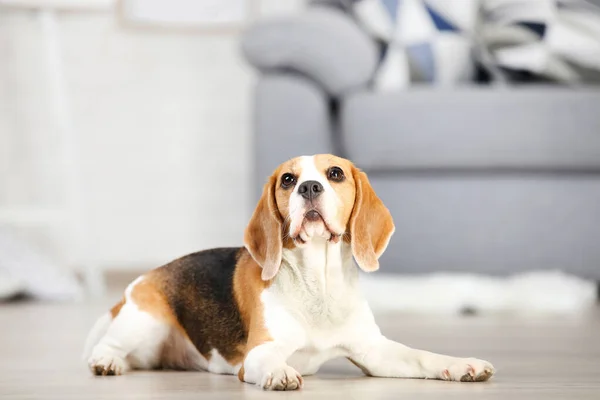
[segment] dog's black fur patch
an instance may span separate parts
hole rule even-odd
[[[212,349],[216,349],[226,359],[232,359],[243,355],[237,350],[239,344],[246,342],[247,336],[233,292],[233,281],[236,264],[241,252],[247,250],[239,248],[217,248],[193,253],[176,260],[160,268],[162,273],[163,291],[180,325],[184,328],[193,344],[203,356],[208,357]]]

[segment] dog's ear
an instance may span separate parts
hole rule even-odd
[[[277,180],[277,176],[273,175],[265,185],[261,197],[246,229],[244,235],[244,244],[246,248],[255,261],[262,267],[262,272],[261,276],[263,280],[268,281],[275,277],[278,271],[282,261],[282,251],[283,247],[282,238],[282,221],[276,205],[275,194],[275,189]]]
[[[354,207],[349,221],[351,238],[351,247],[352,253],[357,263],[361,269],[367,272],[376,271],[379,267],[379,258],[384,252],[395,229],[392,217],[389,211],[373,190],[366,174],[355,167],[351,167],[356,188]]]

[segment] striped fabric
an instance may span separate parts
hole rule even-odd
[[[375,89],[385,91],[405,88],[411,84],[421,82],[449,85],[471,80],[473,75],[474,65],[471,53],[472,45],[470,38],[476,24],[478,0],[360,0],[354,3],[354,14],[359,23],[374,37],[384,44],[381,63],[374,80]]]
[[[600,8],[582,0],[484,0],[482,4],[482,14],[484,21],[481,32],[484,42],[494,58],[497,65],[503,69],[513,81],[548,81],[564,83],[600,82]]]
[[[490,56],[487,60],[509,80],[516,82],[550,81],[563,83],[600,82],[600,8],[584,0],[354,0],[353,13],[359,24],[377,40],[383,44],[381,62],[373,80],[374,89],[381,91],[403,89],[418,83],[445,85],[456,85],[474,80],[480,61],[474,55],[483,53]]]

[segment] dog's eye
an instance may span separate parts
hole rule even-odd
[[[281,183],[282,188],[287,188],[285,189],[292,187],[296,182],[296,177],[293,175],[289,173],[287,173],[283,175],[282,174]]]
[[[328,175],[328,179],[335,182],[339,182],[343,181],[345,177],[342,169],[338,167],[334,166],[329,169],[327,175]]]

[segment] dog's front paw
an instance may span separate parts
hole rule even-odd
[[[303,380],[301,375],[296,370],[287,365],[276,369],[266,374],[262,378],[260,384],[261,387],[266,390],[296,390],[301,388],[303,384]]]
[[[99,355],[95,356],[93,355],[88,361],[89,368],[94,375],[110,376],[115,375],[120,375],[126,372],[128,368],[127,361],[119,357],[110,355]]]
[[[457,358],[452,360],[448,366],[442,371],[442,379],[446,380],[466,382],[480,382],[489,380],[495,372],[495,370],[492,364],[486,361],[473,358]]]

